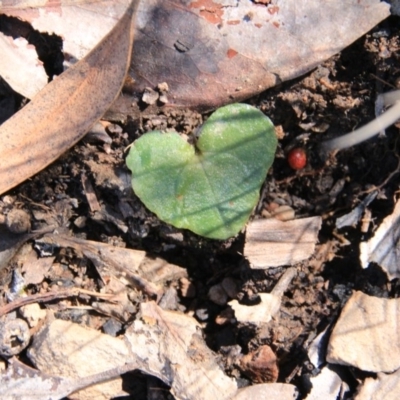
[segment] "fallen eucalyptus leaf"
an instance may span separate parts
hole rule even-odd
[[[234,104],[221,108],[211,115],[202,128],[195,147],[188,143],[176,133],[164,133],[156,131],[144,135],[134,143],[126,160],[128,166],[132,173],[132,186],[137,195],[149,209],[157,214],[160,219],[179,228],[189,229],[202,236],[217,239],[227,239],[240,231],[247,221],[259,197],[259,190],[273,161],[277,142],[273,124],[264,114],[255,108],[245,104]]]
[[[388,4],[375,0],[327,0],[322,3],[318,0],[275,0],[264,5],[256,4],[252,1],[222,0],[189,0],[170,1],[146,0],[139,10],[135,51],[140,63],[132,64],[129,74],[136,81],[132,91],[137,94],[149,86],[149,81],[154,87],[161,82],[166,82],[170,88],[168,106],[187,107],[209,110],[231,102],[240,101],[275,85],[306,73],[353,42],[391,14]],[[131,105],[133,98],[120,96],[112,110],[125,103],[125,109]]]
[[[169,105],[196,108],[210,109],[249,97],[281,82],[302,75],[350,44],[371,29],[390,14],[389,5],[378,0],[324,0],[275,0],[266,4],[256,4],[252,1],[224,0],[147,0],[140,3],[135,43],[135,55],[140,61],[131,65],[130,75],[135,81],[132,91],[139,94],[149,86],[155,89],[159,83],[166,82],[170,88],[168,95]],[[69,58],[78,59],[99,40],[103,28],[106,33],[119,11],[118,6],[127,0],[116,2],[104,0],[94,1],[82,1],[66,0],[54,2],[39,2],[35,0],[3,0],[2,12],[27,20],[39,31],[56,33],[64,39],[64,50]],[[119,97],[113,110],[115,114],[131,112],[132,97],[124,95]],[[15,88],[18,82],[10,85]]]
[[[120,21],[104,40],[83,59],[49,84],[23,109],[1,125],[0,130],[0,194],[14,187],[47,166],[69,148],[83,137],[90,128],[104,113],[119,93],[129,65],[133,39],[134,17],[138,2],[134,0]]]

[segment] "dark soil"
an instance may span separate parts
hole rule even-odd
[[[321,215],[323,223],[315,253],[311,259],[296,265],[298,274],[284,295],[279,319],[257,327],[238,323],[232,318],[216,318],[229,312],[229,306],[215,304],[208,297],[209,288],[231,277],[239,287],[237,298],[247,304],[259,302],[257,293],[270,292],[286,268],[252,270],[243,256],[244,232],[227,241],[208,240],[165,224],[145,208],[129,187],[129,176],[124,161],[126,147],[147,130],[171,128],[188,135],[208,117],[188,110],[160,111],[157,115],[144,112],[140,121],[128,117],[126,123],[108,126],[113,143],[89,142],[85,139],[44,171],[0,198],[0,207],[4,215],[14,208],[26,210],[31,217],[33,231],[54,224],[79,237],[146,251],[186,268],[196,290],[194,299],[181,297],[178,280],[168,284],[179,293],[178,301],[168,303],[168,308],[192,313],[203,325],[206,342],[218,354],[221,365],[244,386],[253,382],[238,366],[237,359],[267,343],[277,355],[279,367],[278,381],[295,383],[303,396],[308,392],[308,378],[318,372],[308,360],[307,351],[310,343],[317,334],[334,323],[343,304],[353,288],[377,296],[399,297],[400,289],[397,280],[389,283],[385,275],[377,266],[362,270],[359,260],[359,242],[368,238],[384,217],[391,213],[398,190],[399,155],[398,126],[393,126],[386,130],[386,135],[328,156],[320,151],[320,144],[326,139],[349,132],[373,119],[376,95],[400,86],[398,18],[390,18],[346,49],[307,75],[269,90],[247,101],[267,114],[277,127],[280,141],[275,161],[262,190],[260,201],[252,218],[258,218],[275,204],[292,206],[298,217]],[[56,261],[60,267],[39,284],[28,286],[28,293],[37,293],[53,285],[68,287],[76,285],[78,276],[84,288],[97,291],[102,285],[97,272],[89,261],[67,249],[56,250]],[[379,191],[377,197],[370,207],[371,221],[366,230],[361,231],[361,224],[339,230],[335,228],[336,218],[349,212],[373,190]],[[68,319],[100,329],[112,317],[92,311],[71,311],[54,302],[43,306],[53,308],[59,318]],[[296,172],[289,167],[286,157],[289,150],[300,145],[308,152],[308,165]],[[92,213],[82,185],[83,174],[92,184],[102,210]],[[10,281],[14,264],[1,271],[2,296]],[[137,292],[132,298],[134,306],[148,297]],[[357,381],[349,374],[344,376],[353,392]],[[118,333],[123,332],[129,321],[119,321]],[[157,398],[172,398],[161,390]],[[135,399],[146,398],[144,386],[141,398],[136,391]]]

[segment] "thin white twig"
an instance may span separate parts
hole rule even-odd
[[[339,150],[353,146],[371,138],[397,121],[400,117],[400,90],[390,92],[380,95],[384,105],[393,105],[392,107],[369,123],[352,132],[322,143],[322,148],[327,151]]]

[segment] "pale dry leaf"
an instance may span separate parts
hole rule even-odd
[[[83,59],[49,84],[27,105],[23,109],[0,126],[0,134],[2,138],[0,144],[0,194],[22,182],[45,167],[57,158],[85,135],[92,125],[99,119],[115,98],[119,92],[126,74],[130,59],[133,37],[134,18],[138,1],[134,0],[120,21],[105,39]]]
[[[348,300],[330,336],[327,353],[327,362],[332,363],[353,366],[364,371],[377,372],[392,372],[400,367],[400,344],[398,328],[400,324],[400,299],[379,298],[367,295],[356,290]]]
[[[262,269],[284,265],[292,265],[308,258],[313,254],[317,240],[322,221],[321,217],[309,217],[311,218],[298,219],[290,221],[281,221],[274,219],[265,219],[255,220],[249,223],[246,230],[246,241],[244,249],[244,256],[249,260],[251,268],[257,268]]]
[[[265,383],[263,384],[253,385],[238,390],[237,394],[233,398],[232,400],[265,399],[293,400],[297,398],[298,392],[297,388],[294,385],[282,383]]]
[[[400,390],[400,369],[395,372],[391,374],[378,373],[375,379],[372,377],[367,377],[360,385],[358,389],[358,393],[355,395],[354,400],[397,400],[399,396]]]
[[[48,79],[41,61],[39,61],[37,53],[33,45],[29,45],[25,38],[18,38],[14,39],[5,35],[0,31],[0,54],[2,54],[2,59],[8,62],[1,62],[0,74],[4,80],[8,82],[13,89],[25,97],[32,98],[48,83]]]
[[[1,398],[5,400],[9,399],[12,400],[16,399],[21,400],[55,400],[62,399],[74,392],[87,386],[100,382],[114,378],[135,368],[131,363],[99,374],[92,375],[82,378],[71,379],[44,373],[34,369],[22,363],[17,358],[13,358],[8,361],[8,368],[0,373]]]
[[[375,262],[383,268],[387,274],[390,280],[400,277],[400,257],[398,249],[400,238],[400,199],[396,204],[393,213],[388,216],[384,219],[372,238],[365,242],[360,242],[360,260],[363,268],[367,268],[371,262]]]
[[[259,304],[250,306],[240,304],[237,300],[233,300],[228,303],[234,311],[236,320],[242,323],[251,323],[257,325],[268,323],[278,312],[280,308],[281,302],[281,297],[268,293],[259,293],[260,300],[261,300]]]
[[[61,378],[77,382],[95,374],[105,374],[112,369],[124,367],[128,362],[134,364],[133,368],[138,367],[135,358],[131,357],[127,346],[123,339],[104,334],[95,329],[88,328],[69,321],[56,319],[48,322],[35,336],[27,354],[32,363],[43,373],[59,376]],[[92,386],[75,395],[75,399],[108,399],[124,394],[121,377]],[[106,379],[101,379],[97,380],[98,383]]]
[[[316,368],[321,368],[325,362],[327,342],[328,342],[329,336],[328,328],[318,334],[310,344],[307,353],[309,360],[314,366]]]
[[[235,317],[239,322],[246,323],[251,323],[257,326],[267,323],[276,316],[280,309],[282,297],[296,273],[296,268],[289,268],[281,277],[271,293],[258,293],[261,300],[259,304],[249,306],[240,304],[237,300],[233,300],[227,304],[229,304],[235,312]]]
[[[190,400],[205,399],[229,399],[236,393],[237,387],[235,381],[224,374],[216,362],[215,356],[206,344],[201,336],[199,324],[193,318],[186,315],[170,311],[164,311],[153,302],[141,304],[142,321],[135,321],[127,331],[125,335],[133,353],[140,359],[146,360],[147,372],[158,377],[171,387],[171,391],[177,400],[184,399]]]
[[[310,382],[312,386],[310,391],[305,399],[306,400],[342,400],[347,399],[349,388],[347,384],[343,382],[339,374],[340,370],[337,366],[327,364],[329,365],[323,367],[318,375],[310,377]]]

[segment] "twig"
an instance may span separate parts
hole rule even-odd
[[[112,294],[103,294],[86,290],[84,289],[72,288],[74,289],[67,289],[54,292],[40,293],[19,298],[16,300],[4,306],[0,307],[0,317],[12,311],[25,305],[40,302],[48,302],[56,299],[60,299],[70,297],[75,297],[79,296],[83,294],[104,299],[109,299],[116,295]]]
[[[389,105],[393,104],[393,106],[381,115],[369,123],[352,132],[331,140],[322,143],[322,148],[327,151],[339,150],[353,146],[371,138],[384,129],[396,122],[400,117],[400,91],[395,91],[383,94],[379,99],[383,101],[384,105]]]

